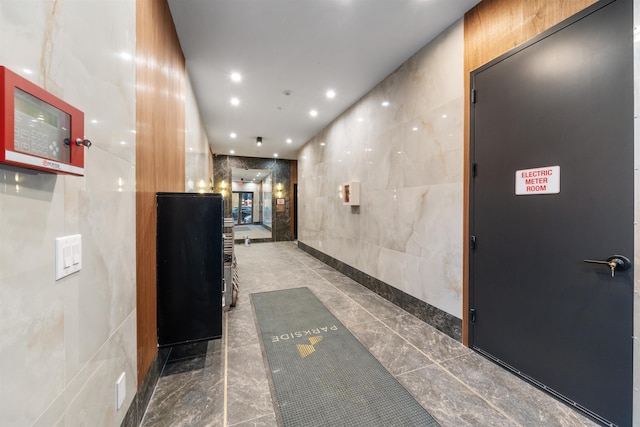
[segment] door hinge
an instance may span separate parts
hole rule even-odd
[[[477,163],[472,163],[471,168],[471,176],[475,178],[477,174]]]
[[[476,236],[472,236],[474,235],[470,236],[470,247],[473,251],[475,249],[476,245]]]
[[[471,103],[474,104],[476,103],[477,97],[476,93],[476,89],[472,89],[471,92]]]
[[[470,308],[470,320],[471,324],[475,324],[476,320],[476,309],[472,308],[471,310]]]

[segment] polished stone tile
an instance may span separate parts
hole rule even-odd
[[[476,353],[471,353],[462,357],[444,362],[442,366],[462,381],[469,385],[486,399],[504,411],[509,413],[512,418],[524,425],[531,424],[533,420],[538,420],[538,425],[572,427],[597,425],[545,393],[523,381],[514,375]]]
[[[426,324],[412,315],[407,313],[401,313],[394,317],[384,319],[384,323],[418,348],[434,360],[439,362],[464,355],[473,351],[447,335]]]
[[[240,288],[238,304],[227,313],[227,426],[276,426],[277,422],[269,384],[269,379],[259,340],[250,297],[250,293],[307,286],[318,298],[443,426],[549,426],[572,427],[593,425],[571,409],[478,355],[458,342],[340,273],[315,259],[289,242],[253,244],[249,247],[237,247]],[[172,351],[148,410],[143,426],[177,425],[222,426],[224,422],[223,393],[224,363],[224,339],[206,344],[192,344]]]
[[[260,417],[254,419],[240,422],[236,424],[229,424],[229,427],[277,427],[278,425],[275,415],[270,415],[266,416]]]
[[[251,309],[248,295],[243,295],[242,301],[238,300],[236,307],[231,309],[228,314],[228,347],[242,347],[244,346],[259,344],[259,338],[252,310]]]
[[[369,294],[357,294],[353,296],[354,300],[365,308],[378,319],[394,318],[399,314],[403,312],[400,308],[376,294],[371,293]]]
[[[267,375],[261,349],[258,343],[241,347],[228,349],[228,374],[229,378],[228,391],[228,424],[232,425],[267,416],[275,416]]]
[[[463,66],[463,20],[459,20],[387,77],[382,82],[302,147],[298,155],[299,191],[299,241],[397,289],[445,312],[454,318],[460,319],[462,292],[463,133],[464,99],[462,74],[451,71]],[[344,205],[339,193],[340,186],[349,181],[361,181],[361,207],[355,211]],[[387,109],[379,107],[383,99],[391,102]],[[363,256],[368,246],[372,253]]]
[[[217,426],[223,426],[224,361],[221,346],[214,343],[212,353],[207,348],[207,343],[195,345],[190,345],[180,348],[176,346],[177,352],[174,359],[170,355],[161,377],[158,382],[142,423],[142,427],[179,426],[192,426],[196,425]]]
[[[350,328],[351,332],[367,347],[369,351],[389,372],[395,376],[416,370],[435,363],[423,353],[387,327],[377,322],[371,324],[361,323]]]
[[[493,407],[480,396],[472,391],[464,384],[437,365],[433,365],[397,377],[400,382],[443,427],[475,427],[479,426],[514,427],[518,425]],[[532,426],[543,425],[531,420],[527,425]]]
[[[354,301],[342,293],[325,293],[320,295],[316,294],[318,298],[346,327],[350,329],[361,323],[370,324],[378,321],[365,307]]]

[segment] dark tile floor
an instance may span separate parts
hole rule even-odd
[[[588,419],[400,309],[302,251],[292,242],[255,243],[248,246],[236,245],[240,286],[238,305],[225,315],[224,336],[221,340],[173,348],[142,422],[142,426],[277,426],[266,372],[249,297],[249,293],[304,286],[308,287],[334,314],[443,426],[596,426]]]

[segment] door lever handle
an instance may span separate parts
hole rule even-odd
[[[609,257],[605,260],[597,260],[585,259],[584,261],[585,263],[600,264],[608,265],[611,270],[612,277],[615,277],[615,270],[624,271],[631,267],[631,261],[627,257],[620,255],[614,255]]]

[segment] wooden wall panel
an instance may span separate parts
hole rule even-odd
[[[469,150],[470,90],[470,72],[498,57],[524,42],[533,38],[572,15],[595,3],[596,0],[484,0],[464,15],[464,55],[465,99],[464,136],[465,145],[464,154],[464,209],[463,234],[464,238],[463,253],[463,344],[468,345],[468,326],[467,315],[469,308],[469,232],[469,176],[470,154]]]
[[[185,158],[184,154],[185,138],[184,132],[185,124],[185,62],[166,0],[136,0],[136,59],[137,63],[136,78],[136,189],[137,301],[138,385],[142,382],[157,352],[156,319],[156,224],[155,193],[159,191],[185,191]]]

